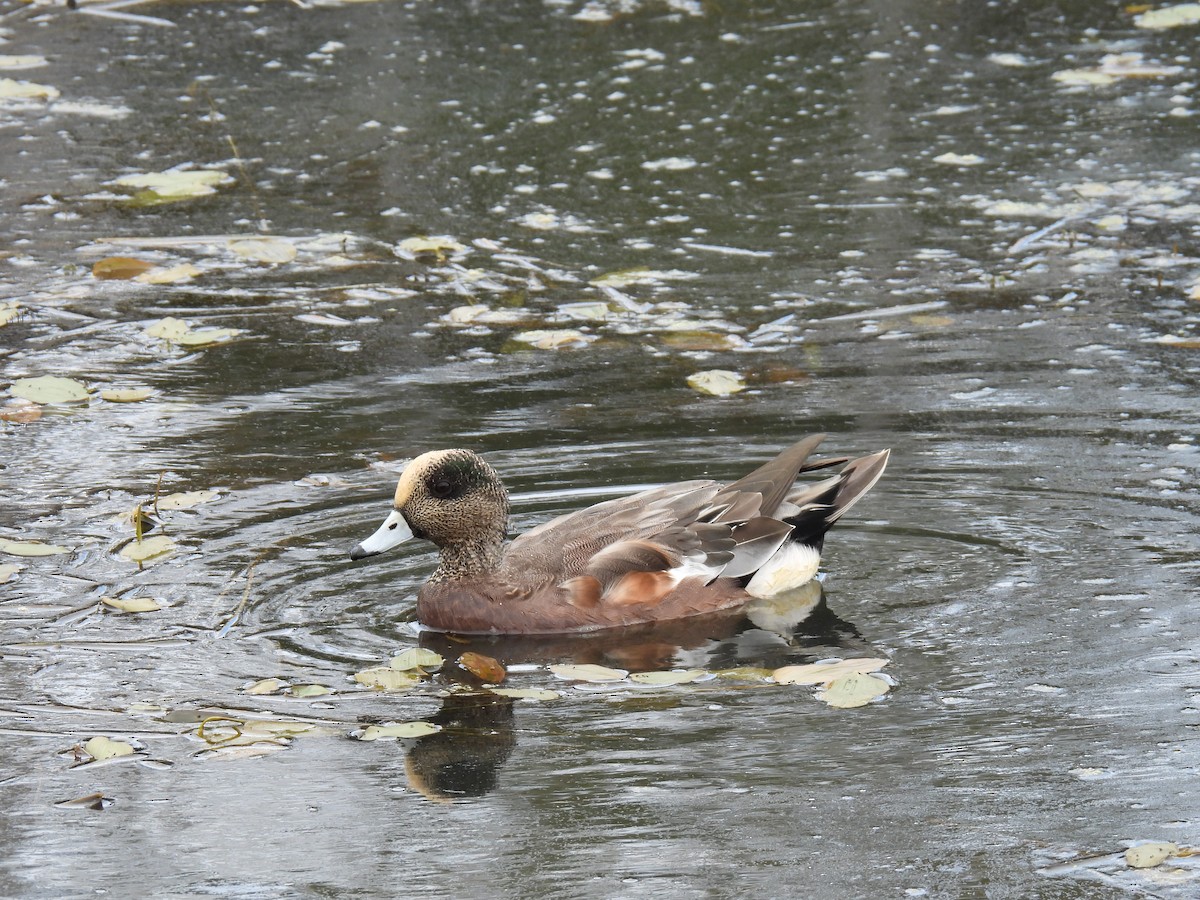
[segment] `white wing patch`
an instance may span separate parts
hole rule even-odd
[[[750,595],[759,598],[771,598],[802,586],[810,581],[816,576],[820,561],[820,553],[812,547],[798,543],[790,542],[784,544],[752,577],[745,590]]]

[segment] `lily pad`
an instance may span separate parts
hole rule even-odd
[[[660,686],[666,686],[684,684],[693,682],[708,675],[708,671],[701,669],[643,672],[635,673],[629,676],[630,681],[643,685]]]
[[[95,762],[133,754],[137,751],[130,743],[120,740],[116,740],[103,736],[98,736],[90,739],[83,744],[83,749]]]
[[[850,674],[835,679],[828,684],[824,691],[818,693],[817,697],[833,708],[854,708],[864,706],[878,697],[885,695],[890,689],[890,685],[881,679],[868,674]]]
[[[744,390],[746,386],[744,381],[738,373],[727,370],[714,369],[695,373],[687,378],[687,382],[689,386],[698,392],[714,396],[727,396]]]
[[[120,550],[119,555],[126,559],[140,564],[164,557],[176,550],[176,543],[167,535],[155,535],[138,540],[131,541]]]
[[[437,670],[445,663],[442,656],[434,651],[424,648],[408,648],[389,660],[389,668],[403,671],[416,669],[431,670]]]
[[[14,541],[0,538],[0,552],[26,557],[37,557],[62,554],[71,552],[70,548],[36,541]]]
[[[569,664],[559,664],[549,666],[550,671],[557,677],[566,680],[573,680],[597,683],[611,682],[623,680],[629,675],[628,671],[592,664],[573,665]]]
[[[117,610],[130,613],[137,613],[157,611],[163,608],[157,600],[147,597],[138,597],[120,598],[105,596],[100,599],[104,605]]]
[[[408,689],[420,683],[421,677],[413,672],[399,670],[386,666],[372,667],[354,674],[354,680],[363,685],[385,691],[395,691]]]
[[[57,376],[41,376],[14,381],[9,390],[10,394],[39,404],[60,404],[86,402],[90,396],[86,386],[73,379]]]
[[[153,396],[153,390],[146,388],[133,388],[131,389],[105,389],[100,391],[100,398],[107,402],[118,403],[132,403],[144,401]]]
[[[362,741],[370,741],[386,739],[417,738],[437,733],[442,730],[441,726],[435,724],[419,721],[384,725],[373,725],[366,727],[357,738]]]
[[[790,684],[811,685],[824,684],[838,678],[852,674],[864,674],[880,670],[888,664],[889,660],[873,658],[851,658],[830,662],[788,666],[777,669],[770,676],[779,684]]]
[[[154,263],[147,261],[129,257],[107,257],[96,262],[91,269],[94,277],[105,280],[129,280],[154,268]]]
[[[276,238],[262,237],[242,239],[231,241],[228,246],[233,253],[243,259],[249,261],[275,265],[289,263],[297,257],[297,248],[292,242]]]
[[[158,498],[155,504],[158,510],[178,510],[187,509],[212,500],[219,496],[218,491],[208,490],[193,491],[172,493]]]
[[[560,699],[562,695],[558,692],[553,690],[532,688],[528,689],[506,688],[495,687],[488,690],[498,695],[515,699],[523,699],[541,701]]]
[[[1176,844],[1168,842],[1156,842],[1136,845],[1127,849],[1124,854],[1127,864],[1133,868],[1151,868],[1160,864],[1180,850]]]

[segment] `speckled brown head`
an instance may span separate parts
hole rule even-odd
[[[416,458],[405,469],[397,485],[392,512],[375,534],[350,551],[353,560],[383,552],[413,536],[429,540],[441,549],[441,564],[430,580],[437,581],[489,572],[497,564],[507,528],[508,503],[507,492],[494,469],[475,453],[464,448],[428,452]]]

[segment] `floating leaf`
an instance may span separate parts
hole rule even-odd
[[[489,307],[481,304],[475,304],[473,305],[461,306],[451,309],[444,317],[445,320],[454,324],[470,324],[482,314],[489,311]]]
[[[1057,71],[1051,75],[1052,80],[1068,86],[1103,86],[1112,84],[1117,80],[1115,76],[1101,72],[1094,68],[1082,68]]]
[[[19,81],[7,78],[0,78],[0,100],[10,99],[29,100],[54,100],[60,96],[60,91],[55,87],[24,81]]]
[[[852,708],[864,706],[874,699],[887,693],[890,689],[890,685],[881,679],[868,674],[851,674],[837,678],[830,682],[824,691],[818,693],[817,698],[836,708]]]
[[[630,681],[640,684],[655,686],[666,686],[684,684],[693,682],[708,675],[708,671],[701,669],[643,672],[635,673],[629,676]]]
[[[661,338],[664,344],[675,349],[689,351],[719,351],[730,350],[741,343],[735,336],[714,332],[698,330],[682,330],[664,333]]]
[[[17,564],[10,564],[0,564],[0,583],[4,583],[11,580],[21,571],[23,567]]]
[[[745,382],[739,374],[733,371],[716,369],[695,373],[687,378],[688,385],[696,391],[714,396],[727,396],[745,389]]]
[[[17,319],[21,312],[22,308],[17,301],[0,302],[0,328],[8,324]]]
[[[100,601],[105,605],[124,612],[137,613],[157,611],[163,608],[157,600],[147,597],[118,598],[105,596]]]
[[[690,280],[699,276],[695,273],[678,270],[654,270],[644,267],[637,267],[628,269],[611,272],[590,281],[589,284],[599,287],[621,288],[636,285],[655,284],[667,281]]]
[[[187,509],[212,500],[219,496],[218,491],[208,490],[193,491],[172,493],[158,498],[155,504],[158,510],[178,510]]]
[[[20,424],[26,424],[39,420],[42,415],[42,407],[37,404],[22,398],[14,398],[0,408],[0,420]]]
[[[1200,23],[1200,3],[1186,3],[1144,12],[1134,18],[1134,24],[1139,28],[1158,30]]]
[[[539,701],[560,699],[562,695],[557,691],[546,689],[531,689],[501,688],[497,687],[488,689],[493,693],[502,696],[515,699],[525,699]]]
[[[890,660],[871,658],[851,658],[832,662],[787,666],[775,670],[770,676],[779,684],[790,684],[811,685],[824,684],[840,677],[852,674],[863,674],[878,671],[887,665]]]
[[[604,321],[609,317],[610,311],[607,303],[596,301],[585,301],[562,304],[557,308],[557,313],[570,319],[582,321]]]
[[[176,548],[175,542],[169,537],[165,535],[156,535],[131,541],[120,550],[119,555],[126,559],[140,564],[163,557],[173,552]]]
[[[625,679],[629,673],[625,670],[618,669],[592,664],[573,665],[569,664],[550,665],[550,670],[555,676],[565,680],[574,680],[597,683],[619,681]]]
[[[368,687],[389,691],[404,690],[420,683],[421,677],[413,672],[399,670],[386,666],[372,667],[354,674],[355,681]]]
[[[697,161],[691,158],[679,157],[669,157],[655,160],[644,161],[641,167],[648,171],[681,171],[693,168],[697,165]]]
[[[389,667],[398,670],[409,670],[416,669],[437,670],[443,665],[444,661],[443,657],[434,651],[424,648],[417,647],[407,649],[398,654],[390,660]]]
[[[100,398],[108,402],[119,403],[131,403],[145,401],[154,395],[153,390],[146,388],[133,388],[131,389],[105,389],[100,391]]]
[[[412,237],[401,241],[396,246],[397,255],[412,259],[432,256],[439,262],[444,262],[447,258],[466,254],[468,248],[459,242],[448,236]]]
[[[975,154],[960,154],[952,152],[947,152],[933,158],[933,162],[945,165],[964,166],[973,166],[981,164],[985,161],[983,157]]]
[[[494,658],[472,651],[462,653],[458,660],[458,665],[465,670],[488,684],[499,684],[508,676],[503,665]]]
[[[771,670],[761,667],[744,666],[714,671],[713,674],[719,678],[754,683],[764,683],[770,681],[772,676]]]
[[[297,257],[297,249],[292,242],[277,238],[265,237],[242,239],[231,241],[228,246],[233,253],[243,259],[250,261],[276,265],[290,262]]]
[[[289,687],[289,683],[277,678],[266,678],[254,682],[242,688],[242,692],[246,694],[255,695],[263,695],[272,694]]]
[[[57,376],[40,376],[35,378],[19,379],[10,386],[10,394],[39,404],[58,404],[84,402],[88,400],[89,394],[85,385],[73,379]]]
[[[513,340],[531,345],[537,348],[550,350],[585,346],[598,338],[573,329],[554,329],[552,330],[534,330],[517,333],[513,336]]]
[[[141,190],[153,196],[141,198],[149,202],[167,202],[194,198],[214,194],[217,186],[232,183],[234,179],[225,172],[217,170],[179,170],[175,171],[138,174],[123,176],[115,180],[114,185]]]
[[[384,739],[417,738],[437,733],[442,730],[441,726],[435,724],[419,721],[404,723],[368,726],[357,738],[362,741],[371,741]]]
[[[1176,854],[1179,849],[1176,844],[1168,842],[1143,843],[1125,850],[1125,858],[1128,865],[1133,868],[1149,868],[1159,865],[1169,857]]]
[[[100,793],[95,793],[69,800],[56,802],[54,807],[64,809],[78,809],[103,810],[110,806],[114,801]]]
[[[32,55],[0,55],[0,69],[23,69],[39,67],[46,65],[47,61],[45,57]]]
[[[190,263],[184,263],[173,267],[156,267],[136,276],[134,280],[140,283],[155,285],[183,283],[190,281],[202,274],[202,270]]]
[[[90,739],[83,744],[83,749],[95,762],[133,754],[136,750],[130,743],[120,740],[116,740],[103,736],[98,736]]]
[[[92,275],[98,279],[111,280],[129,280],[154,268],[154,263],[130,257],[107,257],[96,262],[92,268]]]
[[[193,329],[185,321],[172,317],[166,317],[145,330],[146,335],[159,338],[171,343],[190,346],[198,346],[221,342],[243,333],[242,329],[226,328],[213,328]]]
[[[332,693],[331,689],[326,686],[318,684],[303,684],[291,686],[289,693],[293,696],[299,698],[310,698],[328,695]]]
[[[36,541],[13,541],[0,538],[0,552],[26,557],[36,557],[62,554],[71,552],[70,548]]]

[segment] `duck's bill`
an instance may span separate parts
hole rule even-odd
[[[413,532],[402,514],[394,510],[375,533],[352,549],[350,553],[350,559],[356,560],[379,554],[413,537]]]

